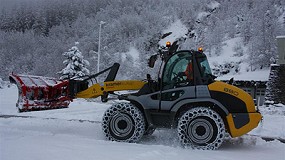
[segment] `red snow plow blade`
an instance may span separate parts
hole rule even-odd
[[[9,77],[11,83],[15,83],[17,85],[19,93],[18,100],[16,106],[19,110],[21,112],[38,110],[51,109],[63,108],[67,108],[69,104],[72,100],[68,95],[68,91],[69,81],[65,80],[61,81],[57,80],[54,78],[38,76],[24,75],[17,75],[13,73]]]

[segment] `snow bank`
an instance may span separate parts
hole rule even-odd
[[[264,105],[259,107],[259,109],[263,117],[262,121],[261,122],[256,129],[255,129],[248,134],[263,136],[264,137],[278,137],[282,139],[285,139],[285,105],[281,104],[276,104],[278,105]]]
[[[170,35],[159,41],[159,45],[161,46],[165,46],[167,41],[170,41],[172,43],[179,38],[184,37],[186,33],[187,35],[188,30],[185,25],[180,21],[182,20],[177,20],[177,21],[171,24],[168,29],[163,30],[163,34],[167,33],[172,32]]]
[[[0,79],[0,89],[3,89],[11,86],[10,82],[6,81],[4,81],[1,77]]]
[[[220,54],[221,55],[213,55],[206,51],[205,53],[207,56],[212,69],[214,74],[218,76],[217,80],[230,80],[233,76],[235,80],[245,80],[252,81],[250,80],[259,81],[268,81],[269,77],[270,70],[271,69],[267,68],[260,70],[251,71],[250,65],[247,63],[248,56],[246,53],[247,49],[242,42],[242,38],[238,37],[224,41]],[[179,38],[184,37],[188,31],[184,24],[179,20],[175,21],[177,22],[171,24],[171,26],[163,31],[163,33],[167,33],[172,32],[170,35],[159,41],[159,45],[164,46],[167,41],[173,42]],[[218,7],[220,3],[211,3],[210,6],[214,7]],[[218,72],[215,74],[215,70]]]
[[[208,59],[214,74],[216,70],[216,75],[218,76],[217,80],[228,80],[233,77],[234,77],[235,80],[245,80],[252,81],[250,80],[259,81],[268,81],[269,77],[270,70],[271,69],[267,68],[260,70],[251,71],[250,65],[247,63],[248,56],[246,53],[247,49],[242,43],[242,39],[239,37],[231,39],[230,39],[222,43],[224,44],[221,50],[220,55],[213,55],[208,52],[204,53],[208,56]]]
[[[281,36],[277,36],[276,38],[278,39],[279,38],[285,38],[285,35]],[[284,14],[285,16],[285,11]]]
[[[247,72],[231,73],[224,75],[221,76],[216,79],[219,80],[230,80],[233,76],[234,78],[234,80],[238,80],[253,81],[251,80],[256,81],[268,81],[270,72],[269,68],[268,70],[249,71]]]
[[[279,115],[284,116],[284,124],[285,122],[285,105],[280,103],[278,104],[274,104],[264,105],[260,107],[260,110],[263,115]]]

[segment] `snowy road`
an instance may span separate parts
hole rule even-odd
[[[285,160],[285,144],[278,141],[267,142],[258,137],[248,136],[244,136],[240,138],[227,140],[217,151],[205,151],[186,149],[181,148],[175,134],[175,130],[158,130],[151,136],[143,138],[141,142],[136,144],[112,142],[105,140],[101,131],[100,121],[104,111],[112,104],[103,104],[95,102],[88,102],[84,100],[77,100],[72,103],[69,108],[65,109],[42,111],[21,113],[17,113],[15,106],[17,95],[17,91],[15,87],[12,88],[0,89],[0,115],[15,115],[19,117],[4,117],[0,118],[0,160],[47,160],[56,159],[67,160],[90,159],[94,160],[98,159],[135,160],[156,160],[160,159],[169,160],[181,160],[185,159],[202,160],[238,160],[242,159],[247,160],[268,160],[272,159],[281,160]],[[273,115],[265,115],[263,125],[250,133],[265,136],[275,136],[285,138],[284,125],[284,115],[275,114]]]

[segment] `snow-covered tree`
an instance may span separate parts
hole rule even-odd
[[[59,72],[57,73],[61,74],[60,80],[61,79],[69,79],[73,78],[77,79],[81,77],[86,76],[90,74],[90,72],[87,68],[88,65],[89,67],[89,62],[86,60],[84,60],[82,54],[79,50],[77,46],[74,46],[62,55],[68,59],[64,60],[63,64],[67,66]]]
[[[88,54],[90,50],[98,51],[99,31],[99,22],[103,20],[106,24],[102,26],[101,35],[101,45],[100,68],[104,68],[108,67],[114,63],[120,61],[114,54],[127,52],[131,44],[141,53],[138,62],[144,67],[146,62],[145,58],[157,52],[157,43],[160,39],[163,30],[179,19],[184,24],[191,33],[180,47],[180,49],[194,49],[202,45],[206,52],[210,52],[212,57],[220,54],[224,41],[232,38],[241,37],[243,40],[241,44],[245,49],[243,54],[249,57],[248,60],[253,70],[264,67],[269,66],[271,59],[277,58],[276,41],[276,36],[285,34],[285,0],[241,0],[237,1],[229,0],[148,0],[144,1],[138,0],[100,0],[94,1],[88,0],[84,1],[80,0],[51,0],[47,1],[29,0],[7,0],[0,4],[0,76],[6,81],[8,73],[13,72],[46,76],[54,76],[61,69],[60,66],[64,58],[58,55],[58,53],[63,53],[68,46],[75,41],[80,41],[83,45],[79,46],[82,53],[88,53],[83,57],[90,62],[92,66],[96,66],[96,60],[93,59],[94,54]],[[143,70],[141,69],[139,74],[144,74],[150,71],[147,69]],[[128,72],[122,72],[123,76],[129,76]]]

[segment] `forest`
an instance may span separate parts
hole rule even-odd
[[[89,69],[92,73],[96,73],[97,63],[97,56],[99,37],[99,25],[101,21],[105,22],[101,27],[101,49],[100,68],[106,68],[117,62],[121,64],[119,78],[137,78],[142,79],[149,70],[147,66],[147,59],[159,49],[158,43],[162,36],[162,31],[171,24],[179,19],[187,27],[188,33],[179,49],[194,49],[202,45],[205,51],[213,56],[219,56],[224,41],[238,37],[242,38],[242,43],[235,46],[237,50],[242,47],[247,47],[246,52],[240,51],[240,55],[248,54],[248,61],[251,66],[252,70],[266,68],[277,59],[276,36],[285,34],[285,0],[279,0],[173,0],[74,0],[0,0],[0,78],[7,79],[10,72],[46,76],[59,77],[58,72],[64,68],[64,58],[62,54],[72,47],[76,42],[85,59],[90,63]],[[138,61],[134,64],[134,57],[130,55],[122,58],[121,54],[129,51],[131,47],[139,51]]]

